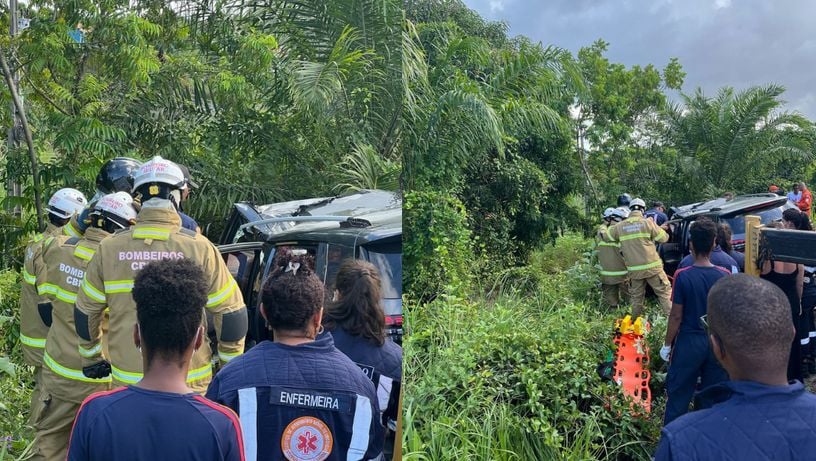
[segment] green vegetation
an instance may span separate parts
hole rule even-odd
[[[31,26],[11,41],[0,36],[1,48],[14,50],[7,60],[20,71],[20,88],[33,134],[44,200],[59,187],[73,186],[92,196],[94,178],[103,161],[118,155],[147,159],[156,154],[188,165],[201,188],[193,194],[187,211],[215,236],[234,200],[252,200],[261,203],[326,195],[356,188],[397,188],[401,151],[403,77],[401,63],[401,3],[395,0],[352,0],[325,2],[268,1],[180,2],[175,1],[89,2],[40,1],[21,4],[21,17],[31,18]],[[31,166],[25,146],[8,152],[0,148],[1,180],[16,179],[23,187],[23,197],[8,197],[0,191],[3,206],[0,215],[1,267],[18,263],[26,238],[35,228]],[[0,110],[0,126],[11,125],[9,110]],[[1,107],[10,107],[8,90],[0,93]],[[22,205],[21,218],[8,212],[13,205]],[[8,30],[8,14],[1,15],[0,26]],[[82,30],[82,43],[71,37]]]
[[[662,423],[662,362],[657,355],[664,330],[657,326],[652,334],[654,410],[648,417],[633,416],[617,385],[601,381],[594,369],[611,354],[613,322],[622,312],[607,312],[600,304],[597,271],[591,260],[591,243],[571,233],[547,249],[534,253],[528,266],[509,270],[496,286],[481,287],[492,296],[472,298],[444,295],[425,305],[411,305],[408,311],[411,333],[405,340],[405,377],[408,391],[405,396],[406,440],[404,459],[649,459],[654,450]]]
[[[647,417],[632,415],[616,386],[602,382],[594,370],[610,353],[613,321],[624,313],[602,311],[598,277],[585,236],[598,224],[600,213],[623,192],[677,206],[730,192],[741,193],[765,192],[770,183],[813,182],[816,131],[812,122],[784,109],[783,88],[775,84],[738,90],[723,88],[712,98],[697,90],[684,94],[685,73],[679,60],[667,56],[665,64],[627,67],[605,57],[609,44],[600,39],[572,54],[556,47],[532,43],[527,37],[508,37],[505,23],[486,21],[459,0],[414,0],[406,2],[406,23],[403,39],[406,92],[403,185],[406,191],[405,286],[409,333],[405,341],[406,410],[405,459],[649,459],[657,443],[663,412],[665,365],[658,356],[666,321],[655,308],[650,308],[653,412]],[[669,92],[680,92],[680,104],[670,102]]]

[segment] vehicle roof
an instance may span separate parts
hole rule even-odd
[[[673,208],[674,212],[672,219],[680,218],[685,219],[692,218],[701,215],[715,215],[719,217],[728,217],[748,211],[754,211],[777,207],[784,205],[787,201],[786,197],[782,197],[772,193],[740,195],[730,200],[719,198],[703,202]]]
[[[263,238],[268,242],[277,242],[297,240],[324,241],[347,245],[362,244],[395,236],[402,235],[402,200],[399,193],[379,190],[362,190],[356,193],[335,197],[324,197],[263,205],[255,207],[263,219],[293,216],[346,216],[367,220],[371,226],[361,227],[346,227],[335,221],[301,222],[288,221],[258,226],[263,233]]]

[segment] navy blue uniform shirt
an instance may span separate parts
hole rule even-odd
[[[653,218],[656,224],[660,226],[667,222],[668,218],[666,214],[653,208],[654,209],[650,209],[644,213],[644,217],[649,218]]]
[[[678,269],[675,275],[672,293],[672,302],[683,306],[683,315],[678,333],[705,333],[699,318],[707,313],[707,296],[712,286],[721,278],[731,273],[718,266],[708,267],[691,266],[683,269]]]
[[[806,391],[803,385],[798,381],[786,386],[770,386],[750,381],[729,381],[704,389],[702,394],[718,402],[711,408],[686,414],[664,427],[655,457],[656,461],[749,460],[775,460],[779,461],[812,460],[816,455],[816,396]]]
[[[207,391],[207,397],[237,410],[244,433],[247,460],[310,460],[317,459],[333,461],[378,459],[382,455],[384,439],[384,428],[377,417],[380,411],[374,385],[355,363],[336,348],[331,335],[323,334],[311,342],[294,346],[264,341],[228,363],[214,378]]]
[[[238,418],[232,410],[210,401],[195,393],[185,395],[142,389],[134,386],[93,394],[84,401],[77,414],[70,441],[67,460],[72,461],[151,460],[244,461],[244,451]]]
[[[731,256],[726,253],[717,245],[710,255],[710,259],[711,263],[724,269],[731,273],[735,273],[739,272],[739,264]],[[694,256],[690,254],[685,256],[678,266],[678,269],[692,266],[694,263]]]
[[[196,231],[199,226],[195,220],[183,212],[179,210],[178,213],[181,219],[182,227],[191,230]]]

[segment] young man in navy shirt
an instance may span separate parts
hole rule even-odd
[[[712,408],[682,416],[664,428],[656,455],[656,461],[729,459],[738,460],[811,460],[816,452],[816,397],[807,391],[800,381],[787,382],[787,360],[795,332],[787,297],[775,284],[742,273],[721,279],[709,292],[707,321],[713,353],[727,371],[731,380],[705,390],[706,397],[715,402]]]
[[[659,354],[665,361],[670,359],[666,385],[668,396],[664,425],[687,412],[695,390],[697,379],[701,377],[704,388],[727,379],[727,375],[713,355],[701,319],[707,313],[707,298],[709,290],[720,279],[729,275],[729,271],[712,264],[710,255],[714,248],[717,231],[716,224],[708,218],[702,218],[693,223],[690,230],[691,249],[694,256],[694,265],[678,270],[675,275],[672,297],[672,309],[669,317],[665,343]]]
[[[195,393],[187,386],[186,379],[192,354],[203,343],[205,332],[202,321],[204,307],[207,303],[209,289],[202,269],[189,259],[154,261],[144,267],[135,278],[132,294],[137,306],[137,323],[134,327],[134,344],[142,352],[144,376],[137,384],[91,395],[83,403],[77,415],[69,446],[68,461],[187,459],[221,461],[244,461],[244,450],[239,420],[232,410],[210,401]]]

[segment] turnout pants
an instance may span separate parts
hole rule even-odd
[[[628,285],[625,281],[617,284],[602,284],[602,290],[603,302],[610,307],[616,307],[627,300],[629,298]]]
[[[46,461],[66,459],[71,429],[80,404],[60,399],[49,393],[47,389],[43,389],[40,402],[41,412],[39,420],[35,423],[36,435],[33,460],[42,460]]]
[[[29,412],[28,425],[33,427],[36,422],[39,418],[39,411],[41,410],[40,399],[42,391],[42,365],[38,366],[35,366],[34,375],[34,381],[35,385],[32,391],[30,408]]]
[[[666,385],[668,396],[664,421],[664,426],[687,412],[695,392],[698,377],[702,377],[702,389],[728,379],[728,375],[715,358],[711,349],[707,335],[703,332],[695,333],[688,333],[680,332],[676,338],[672,350],[667,377]],[[700,407],[695,409],[705,408],[711,405],[700,401]]]
[[[630,280],[630,292],[632,300],[632,315],[636,317],[641,315],[645,301],[646,289],[647,284],[651,286],[665,315],[669,315],[671,311],[671,286],[665,273],[661,270],[658,274],[643,278]]]

